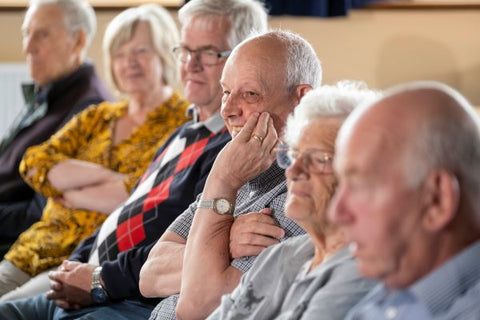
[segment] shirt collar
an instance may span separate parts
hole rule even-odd
[[[429,311],[433,316],[449,309],[451,305],[455,300],[454,298],[459,296],[469,289],[472,285],[480,280],[480,273],[477,271],[480,264],[480,239],[455,256],[438,268],[411,286],[410,290],[416,297]]]
[[[224,122],[219,112],[202,122],[199,119],[199,114],[196,106],[192,104],[186,111],[186,115],[192,118],[193,120],[190,128],[195,129],[203,125],[211,132],[215,134],[221,131],[225,126]]]
[[[25,103],[28,108],[33,108],[46,102],[47,96],[52,86],[51,84],[46,86],[42,88],[33,83],[22,83],[22,91]]]

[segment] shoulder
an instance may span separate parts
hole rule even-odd
[[[178,112],[182,112],[182,115],[186,115],[186,112],[190,104],[180,93],[175,91],[170,98],[166,102],[166,103],[172,110],[173,111]]]
[[[276,245],[271,246],[266,249],[260,254],[258,258],[262,257],[263,259],[276,257],[278,260],[285,261],[291,261],[285,259],[295,257],[296,262],[300,261],[302,264],[309,259],[313,257],[314,252],[314,248],[312,243],[307,233],[296,237],[292,237]],[[296,263],[294,260],[290,263]]]
[[[92,105],[86,109],[93,113],[98,113],[96,114],[101,115],[105,118],[111,118],[118,117],[124,113],[127,108],[127,101],[113,102],[107,101],[105,101],[95,105]]]

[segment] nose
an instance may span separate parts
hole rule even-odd
[[[203,70],[203,66],[200,61],[198,54],[194,52],[189,52],[189,53],[186,58],[186,62],[182,62],[183,67],[188,71],[191,72],[199,72]]]
[[[328,210],[328,218],[333,222],[342,225],[350,224],[353,220],[353,216],[348,209],[347,200],[348,196],[346,188],[340,183],[337,187],[336,191],[330,202]]]
[[[296,181],[302,178],[306,178],[308,177],[308,173],[303,163],[303,158],[299,155],[293,162],[286,170],[285,173],[287,178],[293,181]]]
[[[26,53],[30,53],[34,51],[34,42],[32,37],[27,35],[26,35],[24,36],[23,37],[22,43],[23,45],[23,52]]]
[[[238,98],[233,94],[231,93],[227,95],[224,93],[222,97],[221,112],[223,118],[226,119],[231,117],[240,116],[242,115],[242,110],[238,102]]]

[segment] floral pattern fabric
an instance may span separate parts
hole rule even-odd
[[[36,190],[49,198],[41,219],[21,235],[4,257],[25,272],[33,276],[59,264],[68,257],[81,240],[92,233],[106,218],[106,214],[94,211],[78,209],[69,209],[53,199],[62,194],[50,184],[47,178],[48,171],[57,164],[71,158],[97,163],[115,171],[126,175],[125,183],[127,191],[131,190],[152,159],[156,151],[176,128],[189,120],[185,112],[189,104],[179,94],[174,93],[170,99],[148,114],[145,122],[128,137],[114,146],[112,137],[113,129],[117,119],[125,115],[128,110],[128,100],[116,103],[106,102],[90,107],[72,119],[58,132],[43,144],[29,148],[25,154],[20,166],[22,177]],[[28,171],[35,173],[27,176]]]

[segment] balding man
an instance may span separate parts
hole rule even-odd
[[[85,0],[31,0],[22,26],[23,48],[30,74],[35,83],[23,85],[22,90],[25,98],[26,106],[7,134],[0,138],[0,258],[21,233],[40,219],[45,200],[24,182],[20,176],[18,166],[27,147],[39,144],[47,139],[60,128],[75,114],[92,104],[96,104],[104,100],[114,100],[97,75],[92,64],[87,61],[86,53],[95,33],[96,21],[94,10]]]
[[[351,243],[351,248],[358,261],[359,271],[366,277],[380,280],[381,284],[370,292],[349,314],[348,319],[480,319],[480,305],[478,301],[480,286],[480,203],[477,198],[480,187],[480,123],[473,109],[459,93],[442,84],[422,82],[404,85],[394,89],[383,99],[352,114],[339,134],[334,167],[341,181],[330,210],[331,218],[342,225]]]

